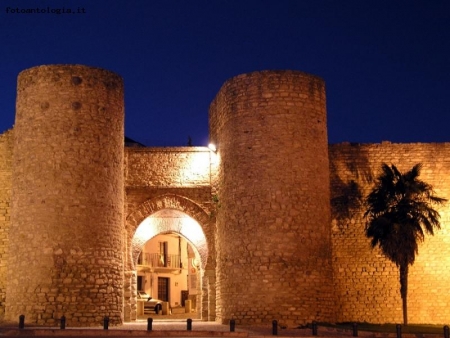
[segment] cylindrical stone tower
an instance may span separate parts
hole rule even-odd
[[[233,319],[242,324],[269,323],[274,319],[289,326],[313,321],[328,321],[334,319],[334,306],[331,255],[330,200],[325,88],[323,79],[297,71],[262,71],[234,77],[225,83],[212,103],[210,109],[210,138],[217,146],[218,165],[217,184],[220,207],[217,214],[217,318],[223,322]]]
[[[25,70],[19,74],[14,133],[14,147],[11,224],[9,235],[8,278],[6,300],[6,319],[17,321],[19,315],[24,314],[26,322],[42,325],[55,324],[64,314],[68,326],[90,326],[101,325],[104,316],[109,316],[111,325],[122,323],[123,293],[122,240],[124,199],[123,194],[124,122],[123,83],[119,76],[106,70],[78,65],[48,65]]]

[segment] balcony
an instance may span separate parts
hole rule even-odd
[[[138,270],[142,271],[155,272],[170,272],[181,271],[183,267],[182,264],[180,255],[175,255],[169,254],[165,255],[157,253],[141,253],[138,259]]]

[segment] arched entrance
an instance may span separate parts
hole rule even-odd
[[[200,260],[198,252],[187,239],[179,233],[171,232],[157,235],[145,243],[137,261],[138,319],[146,319],[154,313],[159,314],[160,309],[164,316],[168,314],[192,318],[199,318],[201,314],[201,287]],[[149,222],[157,221],[154,217],[150,216]],[[143,222],[140,227],[148,227],[147,222]]]
[[[129,321],[138,319],[137,294],[139,289],[153,293],[151,297],[156,298],[154,293],[158,292],[156,282],[167,277],[172,283],[170,296],[173,301],[170,305],[175,306],[181,303],[177,292],[186,291],[178,289],[185,286],[196,293],[189,296],[195,305],[195,309],[201,319],[206,320],[215,320],[215,259],[213,253],[213,229],[214,219],[197,204],[190,200],[177,195],[163,195],[145,202],[127,217],[127,250],[124,279],[124,320]],[[176,275],[184,273],[189,280],[184,285]],[[179,248],[175,248],[174,242],[170,243],[170,237],[178,238]],[[155,236],[159,236],[158,244],[150,244]],[[166,241],[167,248],[157,247]],[[191,258],[189,254],[187,248],[191,248]],[[164,235],[168,240],[162,240]]]

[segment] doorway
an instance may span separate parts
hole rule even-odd
[[[169,295],[170,295],[169,291],[169,284],[170,278],[164,277],[158,277],[158,299],[159,299],[166,302],[170,302]]]

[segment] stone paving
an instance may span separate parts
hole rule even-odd
[[[187,319],[181,318],[167,318],[170,316],[159,316],[159,318],[154,319],[152,323],[152,330],[148,332],[147,328],[148,324],[147,319],[140,319],[136,321],[119,326],[113,326],[106,330],[101,327],[95,328],[72,328],[68,327],[64,330],[55,327],[49,328],[32,328],[18,329],[18,327],[0,327],[0,336],[29,337],[38,337],[42,338],[51,337],[112,337],[116,338],[123,337],[200,337],[204,338],[211,337],[261,338],[274,336],[271,322],[266,325],[254,326],[244,326],[236,325],[234,332],[230,332],[230,326],[221,324],[216,322],[205,322],[198,319],[193,319],[191,330],[187,331]],[[287,329],[277,328],[276,335],[282,337],[314,337],[311,328],[291,328]],[[317,331],[317,336],[322,337],[352,337],[352,330],[336,330],[323,327],[319,327]],[[376,334],[365,332],[360,332],[358,336],[367,338],[370,337],[395,337],[395,335],[385,334]],[[405,334],[403,338],[407,337]]]
[[[277,336],[286,338],[293,337],[307,337],[314,338],[318,337],[337,338],[353,337],[353,332],[351,328],[345,329],[340,329],[318,326],[314,336],[311,328],[283,328],[277,327],[274,334],[271,322],[264,325],[236,325],[234,331],[230,333],[230,326],[221,324],[217,322],[207,322],[197,318],[197,314],[176,313],[171,315],[164,315],[148,314],[133,322],[125,323],[120,326],[110,326],[107,331],[101,326],[94,328],[90,327],[82,328],[72,328],[68,326],[63,331],[58,327],[25,327],[25,329],[19,329],[17,324],[10,324],[0,323],[0,337],[32,337],[36,338],[77,337],[89,338],[94,337],[108,337],[112,338],[133,337],[174,337],[178,338],[199,337],[203,338],[214,337],[259,338],[267,338]],[[367,338],[397,338],[396,333],[380,333],[359,331],[357,336]],[[403,333],[402,338],[438,338],[442,336],[430,334],[424,335],[416,335]],[[152,318],[152,329],[148,331],[148,318]],[[187,319],[192,319],[191,330],[188,330]]]

